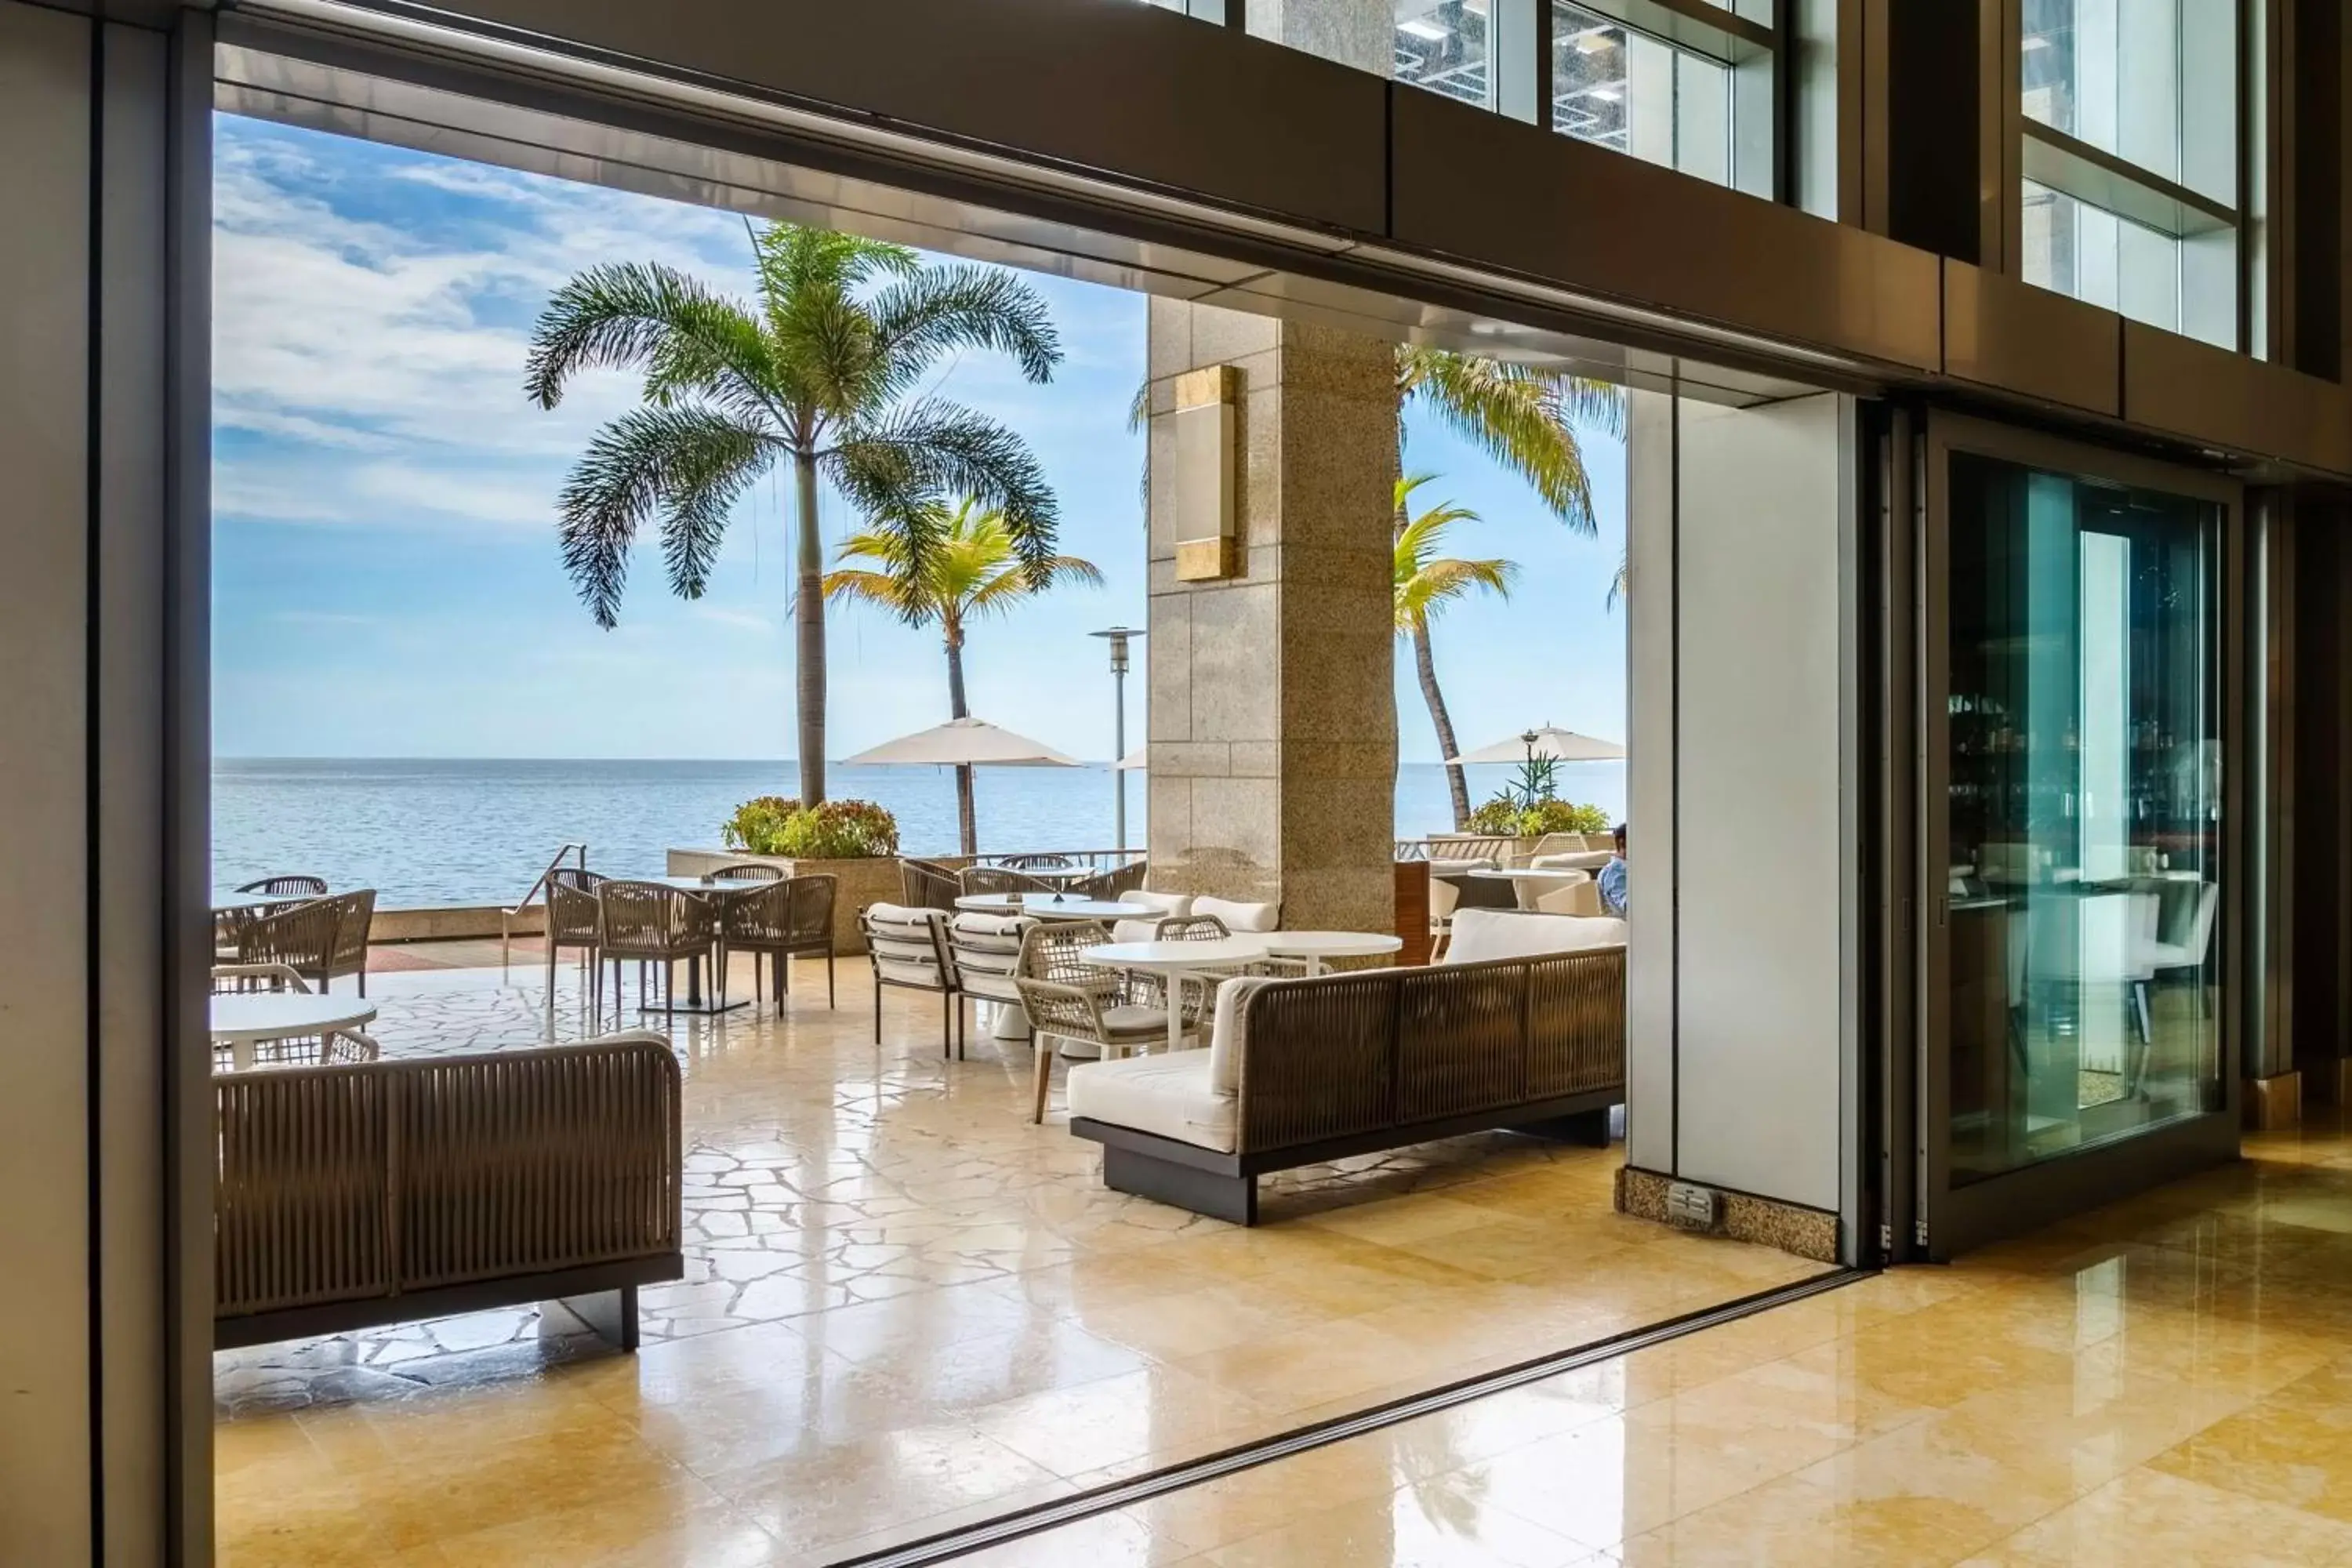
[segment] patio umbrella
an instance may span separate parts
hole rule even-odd
[[[1474,764],[1515,764],[1532,760],[1574,763],[1623,759],[1628,754],[1621,743],[1595,738],[1548,724],[1447,760],[1451,763]]]
[[[961,718],[890,741],[845,760],[844,766],[892,765],[971,766],[1079,766],[1076,760],[1037,742],[975,718]],[[963,855],[976,855],[976,833],[971,833],[961,844]]]
[[[1115,766],[1118,771],[1145,771],[1148,766],[1148,746],[1135,749],[1118,761]]]

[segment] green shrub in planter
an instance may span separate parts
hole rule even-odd
[[[1475,833],[1533,838],[1558,832],[1600,833],[1609,831],[1609,819],[1598,805],[1545,798],[1525,805],[1517,795],[1506,790],[1476,808],[1470,816],[1469,830]]]
[[[795,813],[784,822],[776,853],[797,858],[835,859],[896,856],[898,848],[898,827],[892,814],[874,803],[857,800],[827,801]]]
[[[798,799],[771,795],[754,798],[740,805],[730,819],[719,826],[724,842],[729,847],[755,854],[780,855],[786,852],[781,847],[786,824],[803,809]]]

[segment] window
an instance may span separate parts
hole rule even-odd
[[[2026,279],[2160,327],[2231,347],[2239,344],[2238,6],[2233,0],[2024,0],[2020,58],[2022,189],[2022,266]]]
[[[1393,77],[1396,80],[1419,86],[1483,107],[1492,107],[1492,68],[1489,0],[1394,0]]]
[[[1727,65],[1643,34],[1575,5],[1552,4],[1551,112],[1554,130],[1720,184],[1731,184],[1733,71]]]

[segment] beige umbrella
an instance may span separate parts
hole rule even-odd
[[[1041,743],[974,717],[955,720],[883,743],[845,760],[844,766],[894,765],[929,765],[1079,766],[1076,761]]]
[[[1548,725],[1446,760],[1449,763],[1515,765],[1532,760],[1574,763],[1624,759],[1628,752],[1620,743]]]
[[[1148,766],[1148,746],[1137,748],[1118,761],[1114,767],[1118,771],[1145,771]]]
[[[961,718],[883,743],[845,760],[844,766],[893,765],[972,766],[1080,766],[1076,761],[1039,742],[975,718]],[[976,822],[966,818],[959,823],[961,852],[968,856],[977,853]]]

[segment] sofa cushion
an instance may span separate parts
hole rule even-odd
[[[1622,920],[1463,908],[1454,915],[1451,940],[1443,962],[1449,964],[1498,959],[1532,957],[1591,948],[1623,945],[1627,939],[1627,924]]]
[[[1147,919],[1122,919],[1115,921],[1111,929],[1112,940],[1119,943],[1150,942],[1156,939],[1159,921],[1162,917],[1156,916]]]
[[[1203,896],[1193,899],[1191,913],[1196,916],[1214,917],[1222,921],[1230,932],[1266,932],[1276,929],[1279,905],[1275,903],[1237,901]]]
[[[883,981],[932,989],[942,989],[941,973],[935,963],[890,957],[877,950],[875,955],[875,966],[878,975]]]
[[[1073,1066],[1068,1074],[1068,1104],[1071,1116],[1129,1128],[1223,1152],[1232,1152],[1235,1146],[1236,1097],[1216,1091],[1210,1083],[1210,1052],[1189,1050]]]
[[[1246,976],[1226,980],[1217,989],[1208,1052],[1211,1085],[1218,1092],[1231,1094],[1238,1091],[1243,1048],[1246,1038],[1244,1022],[1248,998],[1272,982],[1272,977]]]
[[[1191,913],[1193,900],[1190,895],[1136,889],[1121,894],[1118,901],[1149,908],[1158,911],[1161,918],[1181,917]]]

